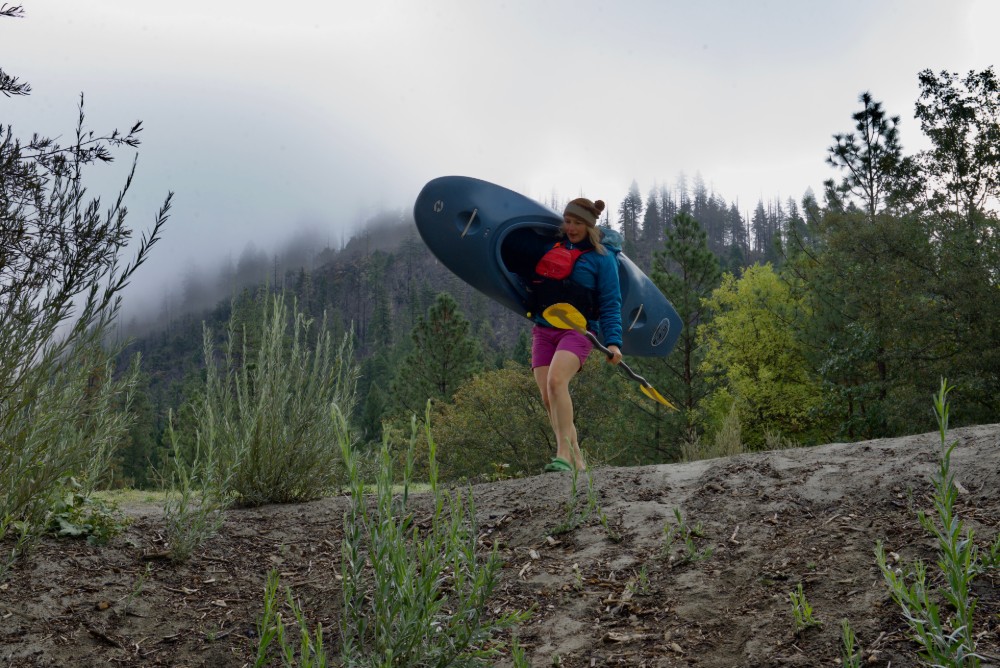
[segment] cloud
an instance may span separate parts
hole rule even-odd
[[[759,198],[797,198],[833,174],[823,162],[832,134],[850,129],[859,93],[869,89],[890,113],[902,115],[902,141],[908,151],[922,147],[912,112],[920,69],[964,71],[991,66],[1000,52],[992,33],[1000,10],[988,0],[897,0],[809,3],[793,0],[737,2],[514,0],[490,4],[455,0],[265,3],[258,0],[181,4],[158,0],[105,0],[101,3],[50,0],[27,5],[25,19],[0,21],[0,39],[8,48],[3,67],[34,85],[30,99],[4,101],[4,121],[23,131],[71,136],[77,95],[85,90],[91,128],[124,127],[140,117],[147,127],[130,208],[135,226],[144,227],[168,189],[177,191],[174,212],[160,247],[136,280],[136,290],[154,289],[178,275],[185,262],[206,263],[241,251],[249,241],[267,249],[280,245],[303,219],[340,233],[358,226],[374,207],[408,208],[424,182],[444,174],[465,174],[494,181],[540,199],[584,195],[605,198],[613,212],[635,178],[644,196],[653,185],[698,172],[717,193],[749,210]],[[130,155],[94,179],[93,190],[112,197]]]

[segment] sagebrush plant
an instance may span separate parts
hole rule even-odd
[[[801,583],[799,583],[796,590],[789,593],[795,629],[797,633],[814,626],[819,626],[823,623],[813,615],[813,609],[807,598]]]
[[[586,471],[587,479],[587,506],[591,512],[596,512],[600,523],[603,528],[608,539],[615,543],[620,543],[623,539],[622,535],[613,527],[602,506],[600,506],[592,469],[592,463],[590,463]],[[586,461],[591,462],[590,456],[588,452]]]
[[[934,397],[934,408],[940,433],[939,466],[932,478],[934,515],[920,511],[917,515],[921,526],[934,538],[938,552],[937,567],[941,573],[929,576],[927,566],[920,560],[895,568],[888,563],[886,552],[881,540],[876,545],[876,560],[893,599],[898,605],[911,630],[911,637],[923,647],[920,655],[928,664],[936,666],[976,668],[981,663],[977,653],[973,626],[976,601],[972,596],[972,582],[986,567],[975,544],[972,529],[967,530],[955,511],[957,492],[951,467],[951,456],[958,442],[948,443],[949,402],[947,397],[952,388],[943,378],[938,392]],[[943,584],[935,588],[934,582],[939,579]]]
[[[530,668],[530,663],[523,648],[520,645],[519,639],[516,635],[512,638],[511,647],[511,657],[513,668]]]
[[[63,514],[62,501],[70,490],[88,499],[97,485],[106,481],[116,447],[126,435],[130,422],[127,412],[138,377],[138,362],[116,377],[111,351],[105,350],[94,331],[79,335],[76,346],[60,350],[58,359],[49,359],[51,348],[46,347],[35,361],[19,360],[24,366],[13,371],[9,366],[19,361],[10,359],[5,343],[7,333],[15,329],[7,318],[0,318],[0,368],[0,391],[0,540],[13,530],[16,537],[12,550],[0,563],[0,578],[16,557],[25,551],[46,528],[53,511]]]
[[[139,597],[142,593],[146,582],[153,571],[153,566],[151,562],[147,562],[144,569],[137,578],[135,584],[130,592],[118,601],[124,600],[125,602],[122,608],[122,614],[128,614],[133,604]]]
[[[109,205],[89,196],[83,174],[97,163],[113,161],[115,148],[140,146],[141,121],[124,134],[117,130],[101,135],[85,130],[83,98],[81,94],[75,137],[65,146],[35,132],[23,143],[10,125],[0,125],[0,343],[0,541],[14,533],[12,550],[0,558],[0,578],[44,529],[46,514],[68,478],[77,478],[87,491],[103,481],[115,446],[128,426],[127,409],[136,380],[135,369],[117,376],[114,372],[119,347],[104,344],[120,309],[121,292],[148,256],[166,221],[171,198],[168,194],[149,235],[140,240],[132,263],[120,259],[133,239],[123,202],[136,168],[134,164],[117,196]],[[5,96],[30,94],[31,86],[0,70],[0,90]],[[3,6],[0,17],[21,16],[21,6]]]
[[[986,555],[983,559],[984,565],[987,568],[997,570],[995,569],[1000,569],[1000,534],[998,534],[990,545]]]
[[[646,595],[650,593],[651,587],[647,568],[644,564],[637,573],[626,582],[626,589],[634,595]]]
[[[291,503],[316,499],[332,491],[342,477],[337,426],[330,413],[331,404],[350,415],[355,405],[358,370],[353,358],[352,336],[348,332],[337,347],[325,319],[314,323],[293,304],[290,308],[283,295],[265,295],[258,305],[257,322],[240,328],[237,323],[241,317],[253,321],[235,305],[222,358],[218,361],[211,332],[204,329],[206,380],[204,396],[195,410],[197,437],[216,451],[216,477],[227,482],[228,490],[240,505],[255,506],[270,503]]]
[[[768,451],[790,449],[799,447],[798,443],[792,439],[785,436],[779,431],[764,429],[764,450]]]
[[[217,454],[213,446],[214,439],[208,433],[204,441],[206,445],[202,446],[201,433],[196,434],[193,449],[181,448],[177,435],[173,427],[173,417],[171,412],[168,416],[166,435],[171,447],[169,491],[164,500],[164,525],[170,559],[177,562],[186,561],[212,537],[216,535],[224,520],[223,512],[230,504],[227,479],[222,476],[228,473],[216,464]]]
[[[344,666],[481,666],[499,650],[493,633],[525,621],[529,613],[516,610],[487,621],[487,603],[497,583],[501,563],[496,546],[487,555],[477,555],[478,534],[472,494],[448,493],[439,487],[435,443],[430,430],[430,408],[426,414],[424,426],[428,447],[429,499],[433,506],[427,519],[417,523],[410,499],[417,435],[416,418],[411,422],[411,438],[401,477],[402,492],[398,496],[393,493],[395,480],[393,460],[387,444],[383,444],[374,500],[369,504],[344,415],[335,405],[331,412],[341,426],[339,441],[350,487],[350,507],[346,514],[342,554],[343,603],[340,656]]]

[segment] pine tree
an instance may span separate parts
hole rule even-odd
[[[706,185],[701,175],[698,171],[693,180],[692,191],[691,215],[697,220],[705,232],[709,247],[715,254],[722,254],[724,247],[724,236],[723,213],[725,209],[724,204],[720,206],[717,202],[717,198]]]
[[[719,266],[715,257],[708,248],[705,234],[696,220],[688,214],[679,213],[668,228],[664,249],[655,252],[651,275],[658,288],[668,297],[677,309],[684,324],[677,346],[668,358],[648,360],[636,360],[634,364],[649,381],[680,408],[680,412],[667,411],[649,401],[636,402],[633,406],[634,411],[633,422],[637,445],[649,451],[637,456],[635,461],[660,462],[680,459],[679,443],[690,434],[695,422],[695,407],[705,392],[703,380],[697,369],[701,358],[696,336],[697,325],[703,315],[700,308],[701,298],[710,293],[718,282]]]
[[[705,381],[698,371],[702,354],[696,330],[708,315],[703,302],[720,283],[721,272],[717,258],[708,247],[707,235],[694,217],[681,213],[676,216],[673,226],[666,238],[664,249],[655,254],[652,279],[674,305],[683,322],[683,328],[675,352],[664,361],[672,376],[671,389],[686,419],[685,427],[692,427],[696,407],[706,392]]]
[[[728,211],[726,217],[726,222],[728,250],[725,267],[728,271],[733,272],[748,265],[750,252],[749,236],[746,224],[738,209],[737,205],[733,202]]]
[[[427,400],[448,401],[461,384],[482,368],[480,343],[470,336],[470,324],[460,311],[456,300],[449,293],[440,293],[426,315],[420,317],[411,334],[413,348],[400,366],[392,384],[392,395],[397,410],[409,414],[414,413],[422,417]]]
[[[852,117],[860,134],[835,134],[827,162],[846,173],[841,183],[826,182],[826,208],[817,210],[814,200],[804,200],[803,228],[788,227],[786,256],[793,259],[784,270],[790,285],[801,284],[808,292],[808,317],[800,322],[801,335],[809,345],[811,361],[827,385],[825,410],[839,417],[841,433],[850,438],[877,437],[912,428],[911,407],[921,376],[934,377],[928,361],[948,354],[946,342],[935,323],[935,300],[926,298],[928,260],[933,256],[923,222],[904,207],[890,207],[888,203],[901,200],[895,186],[907,163],[901,154],[896,123],[867,92],[859,98],[864,107]]]
[[[663,231],[660,202],[658,198],[656,189],[652,188],[647,196],[640,233],[640,238],[644,245],[650,245],[657,244],[662,237]]]
[[[662,222],[661,208],[656,189],[652,188],[649,193],[646,200],[642,221],[638,234],[637,248],[629,256],[639,267],[648,272],[651,266],[653,250],[660,244],[664,230],[664,226]]]
[[[839,198],[852,196],[860,200],[861,206],[870,219],[882,208],[898,178],[903,161],[898,129],[899,116],[888,116],[879,101],[874,100],[870,92],[865,91],[858,97],[864,108],[852,115],[857,133],[839,133],[834,135],[834,145],[828,148],[827,163],[845,173],[839,184],[831,179],[826,182],[827,191]]]
[[[626,254],[634,255],[639,238],[640,222],[642,214],[642,201],[637,182],[633,181],[627,194],[619,208],[619,220],[624,240],[623,249]]]
[[[675,190],[677,199],[678,212],[691,214],[693,210],[690,191],[689,191],[687,175],[680,171],[677,177]]]
[[[751,259],[755,262],[760,262],[766,255],[770,240],[769,229],[768,216],[762,200],[758,200],[751,222],[752,240],[752,252]]]

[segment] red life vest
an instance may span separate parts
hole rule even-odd
[[[549,305],[561,302],[568,302],[582,312],[588,320],[596,320],[599,315],[596,290],[585,288],[569,279],[578,258],[593,249],[567,249],[562,242],[557,242],[539,261],[535,267],[536,277],[530,283],[530,308],[536,312],[540,312]]]
[[[562,242],[558,242],[539,260],[534,271],[541,277],[554,280],[562,280],[569,277],[578,258],[590,250],[572,249],[566,248]]]

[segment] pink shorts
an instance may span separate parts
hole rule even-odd
[[[587,337],[574,330],[566,330],[536,325],[532,331],[532,368],[550,365],[556,351],[565,350],[577,355],[582,367],[594,345]]]

